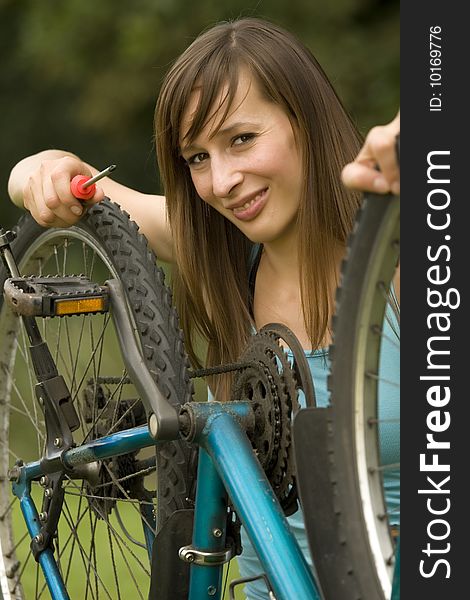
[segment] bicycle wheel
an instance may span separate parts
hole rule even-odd
[[[342,270],[341,283],[337,293],[334,326],[334,344],[330,351],[331,367],[329,382],[331,404],[327,437],[330,489],[324,494],[330,503],[328,519],[312,532],[312,550],[325,598],[335,600],[390,600],[394,565],[395,538],[399,530],[399,367],[399,303],[395,293],[399,294],[399,288],[391,285],[399,264],[399,197],[369,195],[365,200],[356,223]],[[329,549],[325,557],[325,546]]]
[[[93,464],[85,480],[64,479],[65,497],[58,532],[55,556],[71,598],[147,598],[151,563],[145,540],[153,540],[155,533],[174,510],[188,507],[194,476],[189,466],[191,447],[182,442],[169,442],[134,453]],[[92,208],[80,223],[67,229],[42,229],[27,214],[20,220],[12,249],[22,274],[44,275],[82,273],[100,284],[111,277],[121,281],[147,366],[165,397],[176,406],[191,399],[192,391],[182,336],[164,277],[137,226],[116,205],[107,200]],[[5,598],[44,598],[44,579],[29,550],[30,539],[20,513],[18,500],[12,494],[6,471],[20,458],[28,462],[42,457],[45,437],[43,415],[35,401],[34,376],[28,352],[28,341],[20,321],[0,297],[0,464],[0,530],[2,591]],[[110,314],[37,320],[41,333],[69,387],[80,422],[80,429],[73,434],[77,444],[123,429],[146,423],[146,415],[134,387],[125,372]],[[40,508],[43,489],[33,484],[32,494]],[[7,274],[0,269],[1,288]]]

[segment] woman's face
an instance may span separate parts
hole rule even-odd
[[[226,119],[215,134],[224,107],[215,113],[193,142],[188,144],[183,137],[189,129],[201,90],[196,88],[185,111],[180,139],[181,152],[189,167],[193,183],[198,194],[202,199],[233,223],[253,242],[270,243],[282,240],[287,240],[295,234],[295,224],[300,201],[302,170],[300,155],[289,118],[279,106],[264,98],[255,80],[247,70],[243,70],[240,75],[238,89]],[[223,98],[226,90],[222,88],[219,100]]]

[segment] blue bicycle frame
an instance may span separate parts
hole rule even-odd
[[[215,566],[193,559],[197,556],[219,554],[225,552],[225,534],[228,494],[254,546],[277,600],[322,600],[312,573],[289,527],[279,503],[249,443],[243,425],[251,410],[250,405],[244,402],[224,403],[213,402],[209,403],[190,403],[198,424],[195,440],[200,446],[200,454],[192,546],[185,553],[192,556],[189,600],[221,599],[223,563],[218,562]],[[66,451],[61,458],[65,466],[71,468],[155,445],[146,425],[133,429],[119,432]],[[19,498],[22,511],[31,538],[40,534],[40,523],[38,513],[31,495],[31,482],[45,475],[38,461],[18,466],[12,492]],[[47,549],[40,553],[38,559],[53,600],[65,600],[69,598],[51,549]],[[152,537],[146,531],[147,546],[151,554]]]

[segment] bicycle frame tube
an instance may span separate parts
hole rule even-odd
[[[212,459],[212,465],[204,464],[204,478],[198,478],[198,497],[207,498],[206,486],[215,486],[212,480],[220,478],[232,501],[236,511],[245,527],[269,579],[277,600],[322,600],[313,575],[289,527],[280,505],[259,463],[256,459],[247,437],[234,416],[230,412],[230,403],[221,404],[216,412],[207,402],[191,406],[197,414],[207,416],[206,425],[196,439]],[[211,522],[210,505],[197,503],[194,538],[199,535],[198,527]],[[191,591],[190,600],[199,600],[203,598],[218,598],[214,594],[208,595],[208,588],[196,590],[191,579]],[[202,512],[204,516],[199,517],[198,512]],[[190,576],[193,577],[194,567]]]
[[[40,531],[39,516],[30,494],[31,488],[31,480],[27,478],[27,473],[25,469],[21,474],[18,481],[13,484],[13,490],[15,494],[19,499],[22,512],[31,538],[33,538],[38,535]],[[38,557],[39,562],[44,574],[45,580],[53,600],[70,600],[69,596],[59,572],[53,553],[52,549],[46,549]]]
[[[264,473],[255,457],[245,432],[240,424],[248,410],[245,403],[190,403],[198,418],[205,425],[197,430],[196,440],[201,446],[193,544],[195,548],[210,552],[224,551],[227,513],[227,491],[252,541],[270,582],[277,600],[322,600],[313,576],[288,525],[280,505]],[[118,432],[64,452],[61,459],[66,467],[75,470],[94,461],[138,450],[156,444],[145,425],[134,429]],[[31,538],[39,534],[40,528],[38,513],[31,497],[31,481],[45,474],[40,461],[13,468],[13,492],[19,498],[24,518]],[[201,566],[193,564],[191,568],[190,600],[217,600],[220,596],[222,566]],[[68,600],[68,595],[51,550],[44,550],[38,558],[53,600]]]
[[[198,470],[198,480],[196,497],[194,529],[193,533],[192,548],[210,553],[221,553],[225,548],[227,517],[227,494],[222,482],[214,470],[212,462],[207,453],[201,448],[199,453]],[[199,600],[203,598],[209,598],[215,600],[219,600],[221,592],[223,565],[211,566],[192,564],[191,568],[189,600]]]

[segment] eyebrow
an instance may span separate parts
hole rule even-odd
[[[215,134],[210,137],[223,137],[231,134],[233,131],[241,129],[252,129],[260,126],[256,124],[248,121],[238,121],[228,126],[222,127],[217,130]],[[180,147],[181,154],[186,154],[191,153],[198,149],[198,145],[192,143]]]

